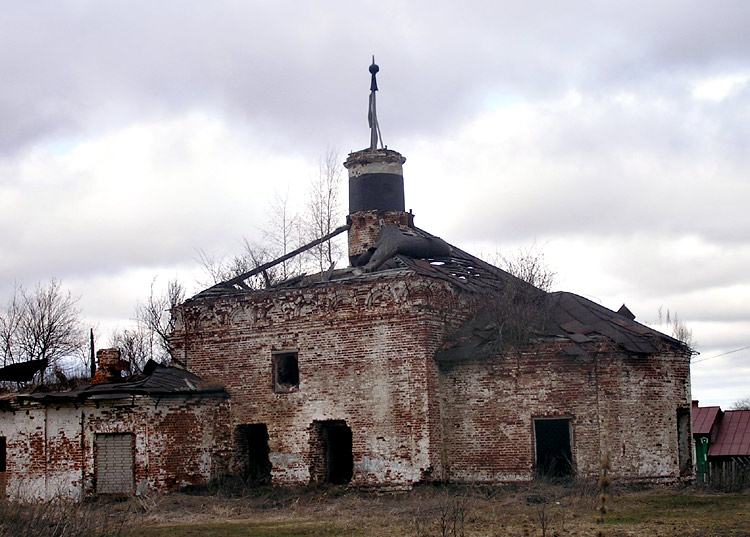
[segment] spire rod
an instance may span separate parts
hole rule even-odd
[[[376,96],[375,92],[378,91],[376,75],[379,70],[379,66],[375,64],[374,55],[372,57],[372,63],[369,68],[369,72],[371,73],[371,81],[368,116],[368,120],[371,132],[370,150],[376,150],[378,145],[378,139],[380,142],[381,149],[383,146],[382,135],[381,135],[376,113]]]

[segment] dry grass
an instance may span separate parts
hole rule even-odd
[[[382,494],[349,491],[339,488],[311,489],[259,489],[248,491],[241,497],[175,494],[159,497],[151,508],[140,513],[134,535],[161,537],[176,535],[338,536],[489,537],[537,536],[550,537],[595,536],[601,527],[596,524],[599,496],[595,483],[559,485],[533,483],[524,485],[468,488],[423,486],[406,493]],[[683,488],[638,491],[614,490],[609,493],[608,512],[603,530],[608,537],[643,536],[666,537],[747,537],[750,533],[750,493],[723,494]]]
[[[18,525],[20,511],[15,511],[16,528],[30,528],[23,534],[6,529],[6,518],[13,509],[23,509],[12,504],[0,504],[0,535],[75,535],[92,536],[117,535],[147,537],[197,536],[352,537],[385,536],[428,537],[552,537],[595,536],[601,529],[607,537],[643,536],[664,537],[747,537],[750,533],[750,493],[711,493],[696,489],[611,490],[605,525],[597,526],[599,499],[596,483],[562,485],[532,483],[523,485],[472,488],[423,486],[406,493],[382,494],[351,491],[336,487],[287,489],[273,488],[246,489],[234,496],[214,490],[209,493],[157,495],[121,502],[74,504],[59,503],[57,512],[61,519],[89,521],[73,533],[32,532],[30,523]],[[36,517],[44,528],[49,528],[56,517]],[[67,510],[78,514],[63,514]]]
[[[97,502],[75,502],[59,499],[46,502],[17,503],[0,501],[0,537],[117,537],[121,535],[129,516],[129,507],[125,505],[117,509],[111,509],[110,505]]]

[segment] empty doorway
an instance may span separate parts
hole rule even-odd
[[[352,432],[344,420],[329,420],[325,421],[314,421],[311,427],[311,480],[315,482],[322,482],[339,485],[349,483],[352,479],[353,471]]]
[[[536,453],[536,469],[539,474],[554,477],[561,477],[573,475],[570,424],[570,419],[534,419],[534,426]]]
[[[271,480],[271,470],[272,466],[269,457],[269,436],[266,424],[249,424],[237,426],[235,434],[242,475],[246,481],[259,484],[269,484]]]

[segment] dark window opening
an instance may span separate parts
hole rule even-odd
[[[6,437],[0,436],[0,501],[4,500],[6,496],[6,465],[7,461],[6,456]]]
[[[274,383],[276,392],[288,392],[296,390],[299,385],[299,380],[298,357],[296,352],[287,352],[274,355]]]
[[[235,435],[238,454],[243,479],[247,482],[258,484],[269,484],[271,480],[271,470],[272,466],[269,457],[268,433],[266,424],[249,424],[237,426]]]
[[[6,472],[6,461],[7,463],[6,454],[6,437],[0,436],[0,473]]]
[[[536,469],[539,474],[554,477],[561,477],[573,475],[570,427],[570,419],[536,419],[534,424],[536,443]]]
[[[677,427],[678,455],[680,475],[684,476],[690,474],[692,470],[692,454],[690,432],[690,421],[691,413],[690,409],[685,408],[681,408],[677,410]]]
[[[310,472],[312,481],[341,485],[351,482],[353,471],[352,432],[343,420],[314,421],[311,428],[311,467]]]

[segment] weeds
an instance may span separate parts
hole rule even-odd
[[[441,498],[436,508],[425,510],[418,508],[414,511],[412,520],[416,537],[430,537],[434,536],[445,537],[465,537],[465,525],[469,508],[469,499],[467,495],[459,495],[457,496],[449,496]]]
[[[596,521],[599,528],[597,532],[597,537],[605,537],[605,532],[603,528],[607,511],[607,503],[609,499],[608,492],[611,483],[611,479],[609,475],[610,465],[609,458],[606,454],[601,461],[601,476],[598,483],[600,492],[600,501],[598,509],[597,508],[599,514]]]
[[[331,537],[336,536],[491,537],[593,537],[599,531],[610,537],[645,535],[656,537],[747,537],[750,533],[750,494],[721,494],[683,487],[671,489],[657,487],[630,489],[618,485],[615,503],[609,497],[614,486],[607,483],[601,489],[595,481],[541,481],[503,486],[423,486],[399,494],[362,492],[332,487],[264,488],[240,497],[227,498],[222,495],[200,494],[169,494],[117,502],[87,501],[79,504],[63,501],[40,504],[0,503],[0,537],[66,537],[76,535],[84,537],[161,537],[182,535]],[[602,522],[597,525],[592,514],[596,510]]]
[[[0,502],[0,537],[117,537],[121,535],[127,518],[127,511],[109,508],[94,502],[76,502],[59,498],[44,502],[20,503]]]

